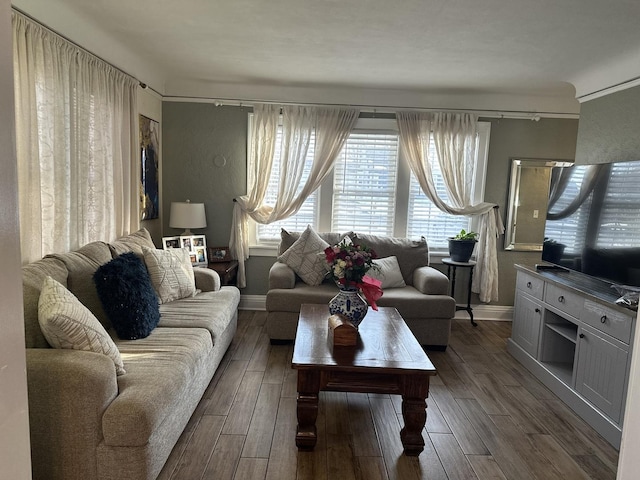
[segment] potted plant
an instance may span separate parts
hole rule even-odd
[[[552,263],[556,264],[560,264],[566,245],[565,245],[545,236],[543,244],[542,256],[542,260]]]
[[[448,239],[450,257],[453,261],[465,263],[469,261],[476,243],[478,234],[471,231],[467,232],[463,228],[457,235]]]

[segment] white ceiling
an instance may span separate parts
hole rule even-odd
[[[577,113],[580,106],[576,98],[640,77],[640,0],[217,0],[13,0],[14,6],[146,83],[165,96],[328,103],[346,103],[362,105],[531,111],[536,112]]]

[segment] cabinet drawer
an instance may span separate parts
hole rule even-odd
[[[541,279],[528,274],[522,272],[518,272],[517,277],[517,283],[516,288],[521,291],[525,292],[535,298],[539,299],[543,299],[543,293],[544,281]]]
[[[584,308],[581,316],[581,320],[598,330],[611,336],[627,344],[630,344],[632,321],[632,317],[587,299],[584,303]]]
[[[579,318],[582,311],[584,302],[583,298],[576,294],[563,288],[548,283],[546,286],[544,299],[546,303],[553,307],[574,317]]]

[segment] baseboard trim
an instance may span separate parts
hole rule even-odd
[[[266,311],[266,295],[241,295],[239,307],[240,310],[251,310]]]
[[[483,321],[481,320],[502,321],[512,321],[513,315],[513,306],[502,306],[483,304],[472,305],[474,316],[474,320]],[[239,309],[244,310],[251,310],[262,311],[266,310],[266,295],[241,295]],[[469,319],[467,311],[457,311],[455,319]]]
[[[513,317],[513,306],[505,306],[482,304],[471,305],[473,312],[474,320],[479,321],[487,320],[488,321],[512,321]],[[456,312],[455,319],[469,319],[468,312],[461,310]]]

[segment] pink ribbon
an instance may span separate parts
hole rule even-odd
[[[362,292],[366,299],[373,309],[377,311],[378,309],[376,301],[382,297],[383,293],[381,286],[381,281],[374,278],[368,276],[364,276],[361,283],[357,284],[357,285]]]

